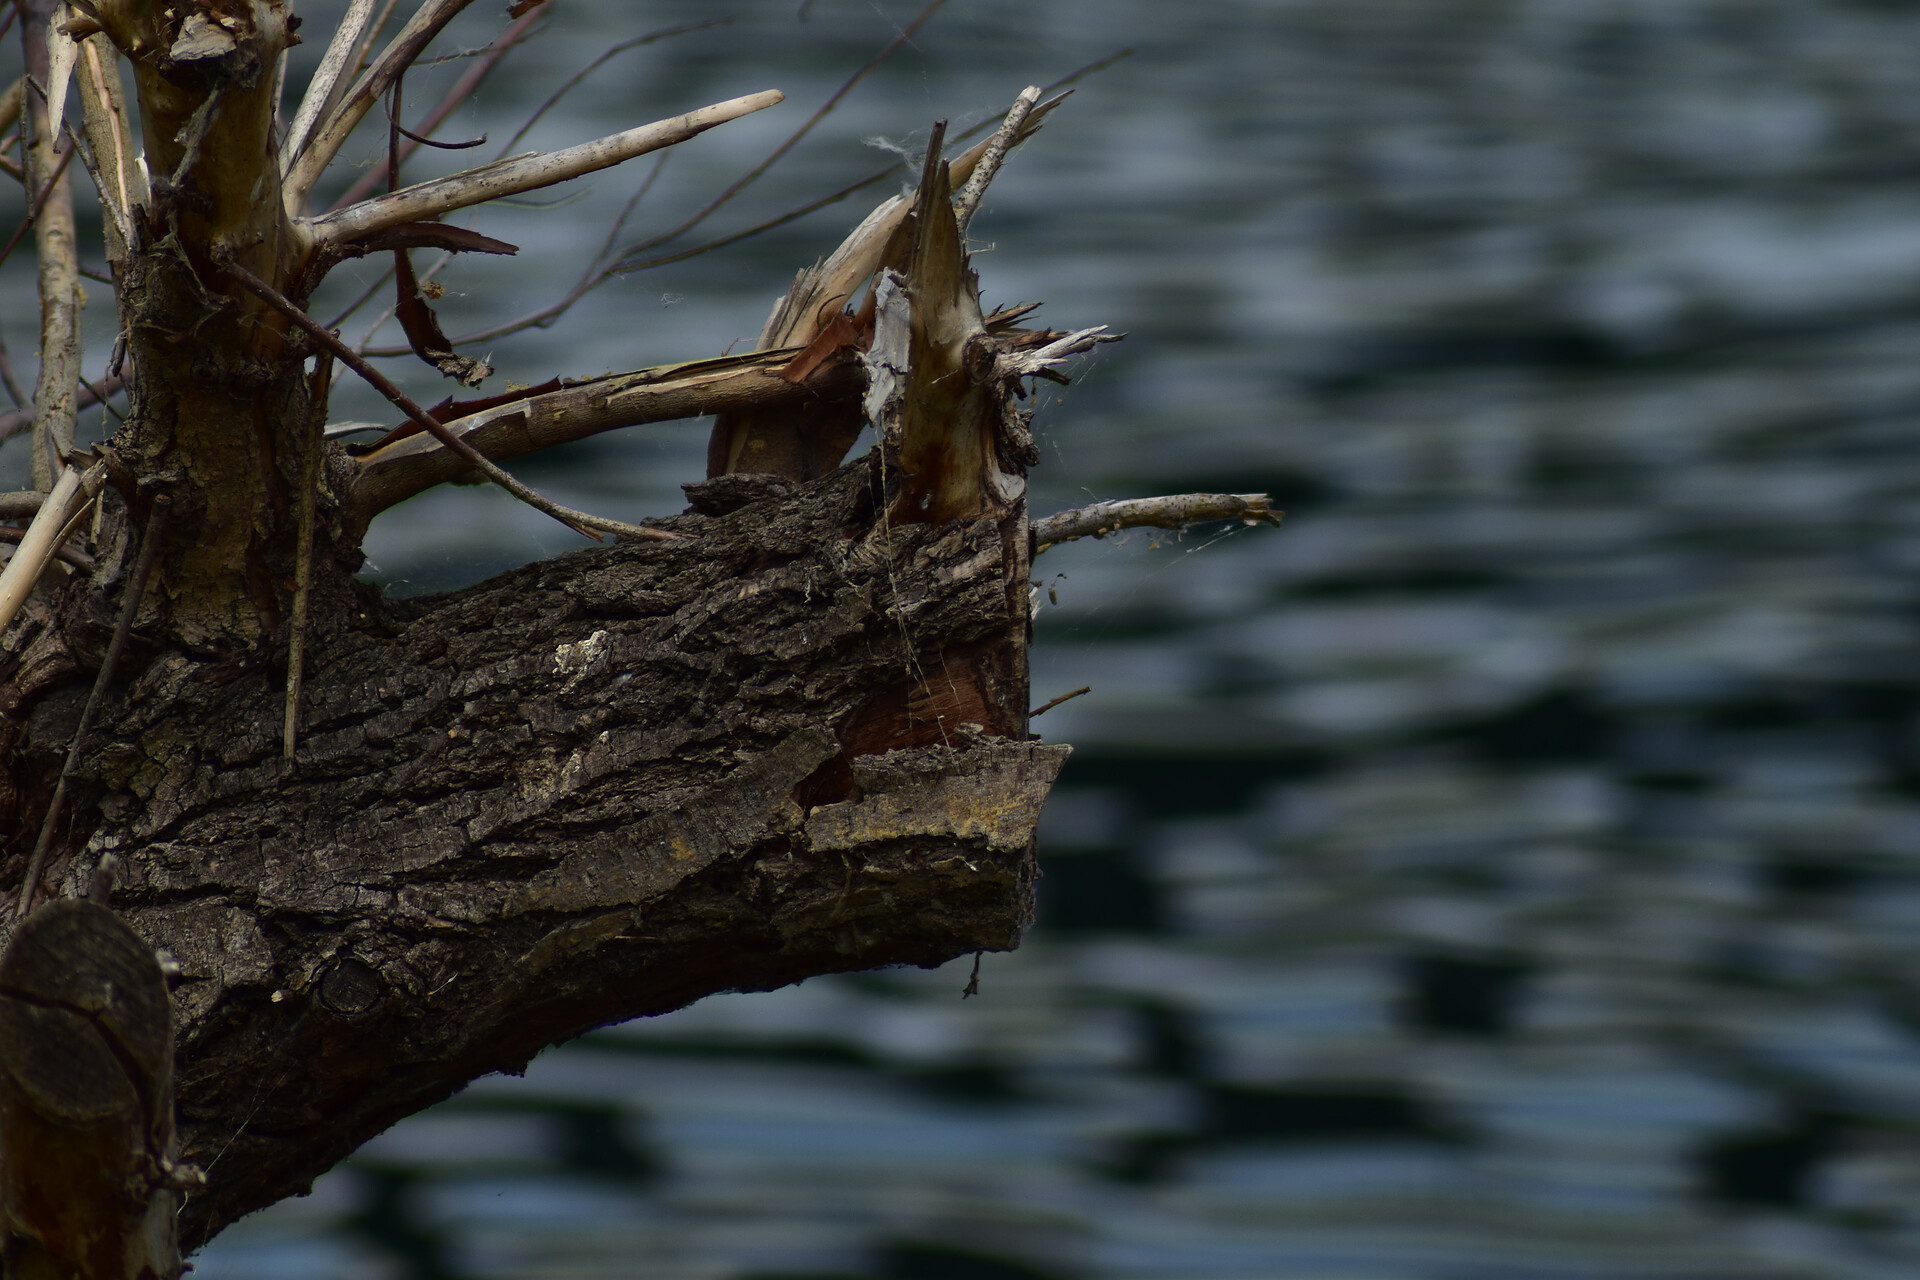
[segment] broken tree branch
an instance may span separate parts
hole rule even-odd
[[[690,362],[588,380],[446,423],[444,429],[494,459],[512,458],[613,429],[755,407],[804,404],[858,397],[861,381],[858,366],[851,363],[825,367],[802,384],[787,383],[777,373],[797,352],[789,349]],[[357,459],[358,473],[342,504],[342,517],[350,528],[362,529],[375,515],[409,497],[468,472],[469,463],[433,438],[414,434]]]
[[[1099,537],[1126,528],[1147,526],[1180,529],[1204,521],[1238,519],[1247,524],[1266,523],[1279,527],[1283,513],[1272,511],[1270,496],[1263,494],[1184,494],[1097,503],[1032,521],[1035,555],[1053,546],[1088,536]]]
[[[106,474],[105,464],[96,464],[83,475],[77,467],[66,467],[35,515],[21,543],[0,573],[0,633],[4,633],[61,543],[60,535],[75,511],[97,494]]]
[[[566,181],[684,141],[717,125],[780,103],[785,96],[775,89],[741,97],[553,153],[532,153],[408,187],[310,220],[307,224],[319,247],[344,247],[373,232],[406,223],[436,218],[458,209]]]

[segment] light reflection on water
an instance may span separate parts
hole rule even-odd
[[[1127,330],[1043,416],[1036,508],[1177,488],[1273,489],[1292,512],[1287,529],[1076,544],[1045,557],[1035,699],[1094,684],[1035,726],[1080,748],[1043,823],[1043,922],[1022,952],[985,960],[981,999],[959,1001],[968,962],[724,998],[591,1037],[397,1127],[298,1200],[239,1224],[196,1259],[200,1276],[550,1276],[1452,1280],[1891,1280],[1920,1272],[1920,927],[1920,686],[1914,678],[1920,302],[1920,15],[1896,5],[1288,0],[1155,4],[955,5],[757,189],[732,227],[861,175],[887,154],[850,140],[990,113],[1019,88],[1133,43],[1136,56],[1090,82],[1006,172],[977,226],[988,300],[1046,299],[1052,322]],[[907,9],[818,1],[638,56],[534,140],[549,146],[772,83],[793,94],[786,116],[716,130],[673,161],[649,227],[725,183],[886,38]],[[775,291],[869,205],[859,200],[722,254],[620,281],[566,324],[497,350],[516,381],[708,354],[755,332]],[[376,526],[371,557],[388,581],[423,590],[565,548],[542,521],[480,489],[424,497]],[[537,305],[630,189],[625,178],[560,211],[500,213],[486,228],[529,245],[516,263],[461,264],[450,332]],[[562,500],[625,514],[675,509],[705,432],[682,425],[601,438],[531,471]],[[610,32],[700,12],[687,4],[568,6],[499,104],[448,128],[498,131]]]

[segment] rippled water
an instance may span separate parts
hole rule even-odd
[[[714,224],[741,227],[881,167],[941,116],[971,124],[1016,93],[1128,45],[1134,56],[1093,78],[1008,168],[975,228],[988,300],[1045,299],[1050,320],[1126,330],[1046,412],[1035,508],[1187,488],[1275,491],[1289,527],[1072,545],[1043,558],[1035,699],[1094,685],[1034,726],[1078,749],[1044,818],[1042,922],[1019,953],[985,958],[980,999],[960,1001],[967,967],[822,979],[597,1033],[394,1128],[300,1199],[238,1224],[195,1260],[200,1276],[555,1276],[1409,1280],[1888,1280],[1920,1274],[1920,590],[1920,176],[1920,8],[1861,0],[1273,0],[956,2]],[[533,140],[550,146],[773,84],[789,105],[711,133],[670,160],[635,227],[661,228],[753,164],[913,13],[905,3],[743,5],[737,24],[635,52],[603,72]],[[872,202],[865,195],[724,252],[620,280],[557,328],[496,345],[502,376],[524,382],[707,354],[751,338],[789,273],[828,249]],[[570,544],[487,489],[435,492],[376,526],[371,560],[396,590],[436,589]],[[558,210],[490,210],[479,225],[527,246],[519,260],[462,262],[450,276],[449,332],[530,310],[574,273],[644,168]],[[526,470],[563,499],[624,515],[670,510],[699,469],[705,429],[684,423],[598,439]],[[561,78],[615,36],[714,12],[708,5],[563,2],[554,31],[445,133],[504,133]],[[388,416],[349,395],[340,416]]]

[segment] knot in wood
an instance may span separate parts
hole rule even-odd
[[[353,957],[347,957],[333,964],[326,972],[320,981],[320,1000],[328,1010],[343,1017],[354,1018],[364,1016],[376,1007],[384,994],[385,984],[379,973],[365,962]]]

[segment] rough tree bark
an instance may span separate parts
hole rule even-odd
[[[439,225],[438,213],[620,160],[778,100],[761,94],[579,148],[309,218],[304,201],[351,127],[466,0],[427,0],[384,50],[348,29],[285,143],[273,135],[275,69],[295,25],[281,0],[104,0],[29,10],[29,36],[83,82],[88,161],[125,236],[114,262],[133,407],[111,446],[79,459],[36,430],[48,490],[0,508],[54,527],[99,487],[89,573],[44,567],[0,639],[0,946],[50,916],[34,899],[83,897],[104,858],[119,865],[112,907],[142,944],[171,956],[179,1157],[146,1126],[133,1222],[183,1192],[178,1245],[190,1250],[240,1215],[294,1192],[391,1122],[584,1030],[731,989],[766,989],[820,973],[1014,947],[1032,916],[1034,822],[1066,752],[1026,733],[1030,531],[1023,475],[1035,457],[1018,391],[1099,336],[1026,330],[981,312],[951,191],[984,179],[1042,114],[1027,95],[995,141],[942,164],[938,131],[915,199],[883,205],[833,258],[801,276],[755,356],[549,388],[430,421],[360,453],[320,443],[327,358],[295,312],[342,256],[414,246],[510,249]],[[630,422],[720,411],[710,471],[685,514],[650,523],[660,536],[577,552],[438,599],[389,601],[352,579],[367,521],[412,492],[473,471],[448,437],[495,459]],[[60,1049],[0,1042],[0,1247],[50,1256],[48,1275],[168,1274],[167,1241],[114,1271],[10,1205],[42,1175],[4,1139],[46,1121],[31,1092]],[[0,1027],[67,1005],[5,975],[54,969],[66,934],[46,928],[0,972]],[[117,87],[120,54],[134,66],[152,191],[141,187]],[[297,754],[284,758],[281,727],[297,630],[305,652]],[[858,423],[875,424],[882,442],[869,456],[841,463]],[[135,598],[137,548],[154,528],[152,586]],[[1243,498],[1196,514],[1266,519],[1263,501]],[[111,634],[124,616],[133,636],[113,673]],[[99,1017],[73,1017],[74,1037],[103,1036]],[[59,484],[64,469],[92,464],[90,485]],[[70,379],[36,405],[56,417]]]

